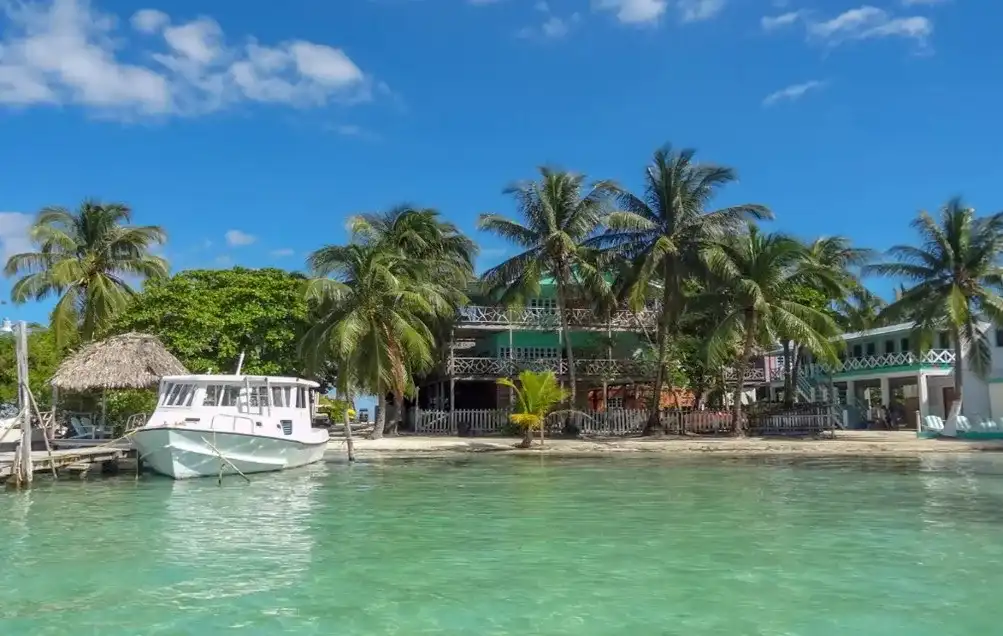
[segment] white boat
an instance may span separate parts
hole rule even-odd
[[[146,424],[131,436],[142,462],[158,473],[178,479],[225,474],[267,472],[302,466],[319,461],[323,458],[329,439],[328,431],[312,427],[315,404],[314,391],[319,385],[311,381],[287,377],[230,375],[165,376],[161,381],[157,408]]]

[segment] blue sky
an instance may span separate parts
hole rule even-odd
[[[164,252],[176,269],[238,265],[300,268],[307,252],[325,243],[344,241],[346,216],[408,202],[437,208],[472,234],[480,211],[513,212],[500,190],[510,181],[532,177],[538,164],[552,164],[638,188],[649,155],[662,143],[696,147],[702,159],[734,166],[742,181],[721,194],[720,205],[748,201],[768,204],[778,216],[772,226],[806,237],[841,234],[878,249],[913,238],[906,224],[920,208],[935,208],[956,193],[985,213],[1003,206],[993,186],[1003,182],[1003,141],[999,122],[1002,3],[971,0],[371,0],[256,2],[173,2],[147,5],[125,0],[0,0],[0,244],[3,255],[23,249],[29,217],[44,205],[74,206],[87,196],[130,204],[137,222],[162,224],[171,236]],[[479,235],[485,266],[505,257],[506,245]],[[46,305],[4,309],[18,318],[43,319]]]

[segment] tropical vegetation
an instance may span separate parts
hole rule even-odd
[[[526,448],[531,447],[533,431],[539,430],[542,445],[544,434],[544,427],[546,419],[570,394],[561,388],[554,373],[550,371],[544,372],[534,372],[526,369],[519,374],[518,383],[506,378],[498,380],[498,384],[510,388],[515,396],[515,408],[510,416],[511,422],[523,431],[523,439],[521,445]]]
[[[166,242],[166,234],[160,226],[132,226],[130,207],[120,203],[104,203],[89,200],[83,202],[75,212],[59,207],[49,207],[40,211],[29,233],[36,251],[10,255],[5,267],[6,276],[21,276],[12,287],[11,298],[15,303],[59,297],[51,314],[51,327],[58,343],[65,344],[76,338],[86,341],[107,327],[115,317],[124,311],[136,293],[127,279],[156,279],[168,276],[168,266],[165,259],[152,253],[151,248]]]
[[[244,370],[262,374],[296,373],[313,377],[342,396],[334,415],[343,416],[353,396],[377,395],[374,437],[393,432],[419,386],[449,359],[455,316],[473,300],[517,307],[533,301],[545,284],[555,288],[557,308],[587,311],[604,320],[616,309],[653,311],[657,318],[628,355],[652,368],[646,434],[663,433],[659,411],[664,388],[688,389],[699,403],[729,406],[735,434],[745,433],[740,379],[754,357],[777,348],[784,351],[785,400],[793,402],[802,359],[831,362],[841,355],[836,335],[898,322],[914,321],[917,347],[929,346],[934,334],[948,332],[956,352],[967,351],[975,373],[985,373],[988,357],[986,323],[1003,324],[1003,213],[980,218],[959,199],[951,199],[936,216],[922,212],[913,223],[919,242],[892,248],[881,258],[839,236],[799,239],[767,228],[773,213],[759,202],[714,207],[715,197],[738,177],[732,168],[698,161],[695,150],[659,148],[641,173],[644,187],[636,193],[617,183],[549,167],[504,190],[514,203],[515,215],[482,213],[476,227],[512,246],[509,257],[476,276],[477,245],[434,209],[408,205],[349,218],[347,241],[322,246],[308,256],[305,274],[272,269],[189,270],[168,276],[168,263],[154,252],[166,235],[160,227],[133,225],[131,209],[122,204],[85,201],[74,211],[48,207],[39,213],[29,235],[35,250],[9,257],[5,271],[13,279],[12,302],[55,298],[49,325],[31,333],[32,385],[44,392],[44,380],[66,353],[89,340],[130,330],[156,334],[187,367],[200,371],[229,371],[244,353]],[[535,374],[502,381],[515,398],[514,421],[529,438],[549,412],[579,408],[584,402],[574,360],[618,346],[613,335],[574,341],[566,310],[554,325],[568,370],[567,378]],[[865,277],[878,275],[906,284],[889,304],[865,286]],[[14,378],[0,372],[0,399],[12,399]],[[954,378],[959,395],[964,377],[959,354]],[[0,358],[11,355],[7,341],[0,339]]]

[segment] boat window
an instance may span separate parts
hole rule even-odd
[[[281,387],[272,387],[272,406],[277,407],[282,407],[287,404],[283,401],[283,392]]]
[[[224,385],[222,388],[222,392],[221,399],[218,406],[225,407],[234,407],[238,405],[238,398],[240,389],[236,386]]]
[[[166,406],[167,400],[173,389],[174,385],[173,383],[165,383],[163,391],[160,397],[160,404]]]
[[[292,401],[291,397],[293,392],[291,391],[292,387],[284,387],[284,400],[283,404],[288,407],[292,407]]]
[[[269,402],[268,390],[267,387],[262,387],[250,387],[250,396],[249,405],[253,407],[260,406],[267,406]]]
[[[216,406],[218,403],[222,393],[223,385],[208,385],[206,388],[206,392],[203,401],[203,406]]]
[[[306,408],[305,392],[303,387],[297,387],[296,400],[296,408]]]
[[[195,386],[191,384],[174,384],[167,396],[164,403],[165,406],[190,406],[194,397]]]

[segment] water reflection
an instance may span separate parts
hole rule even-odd
[[[188,601],[227,598],[271,591],[303,583],[314,549],[314,540],[309,531],[309,522],[326,467],[320,465],[297,471],[272,475],[258,475],[248,485],[231,476],[221,488],[214,480],[202,479],[173,482],[165,494],[163,517],[160,526],[159,553],[151,556],[185,573],[182,579],[160,590],[158,594],[170,597],[181,607]],[[261,576],[246,576],[247,571],[261,572]]]

